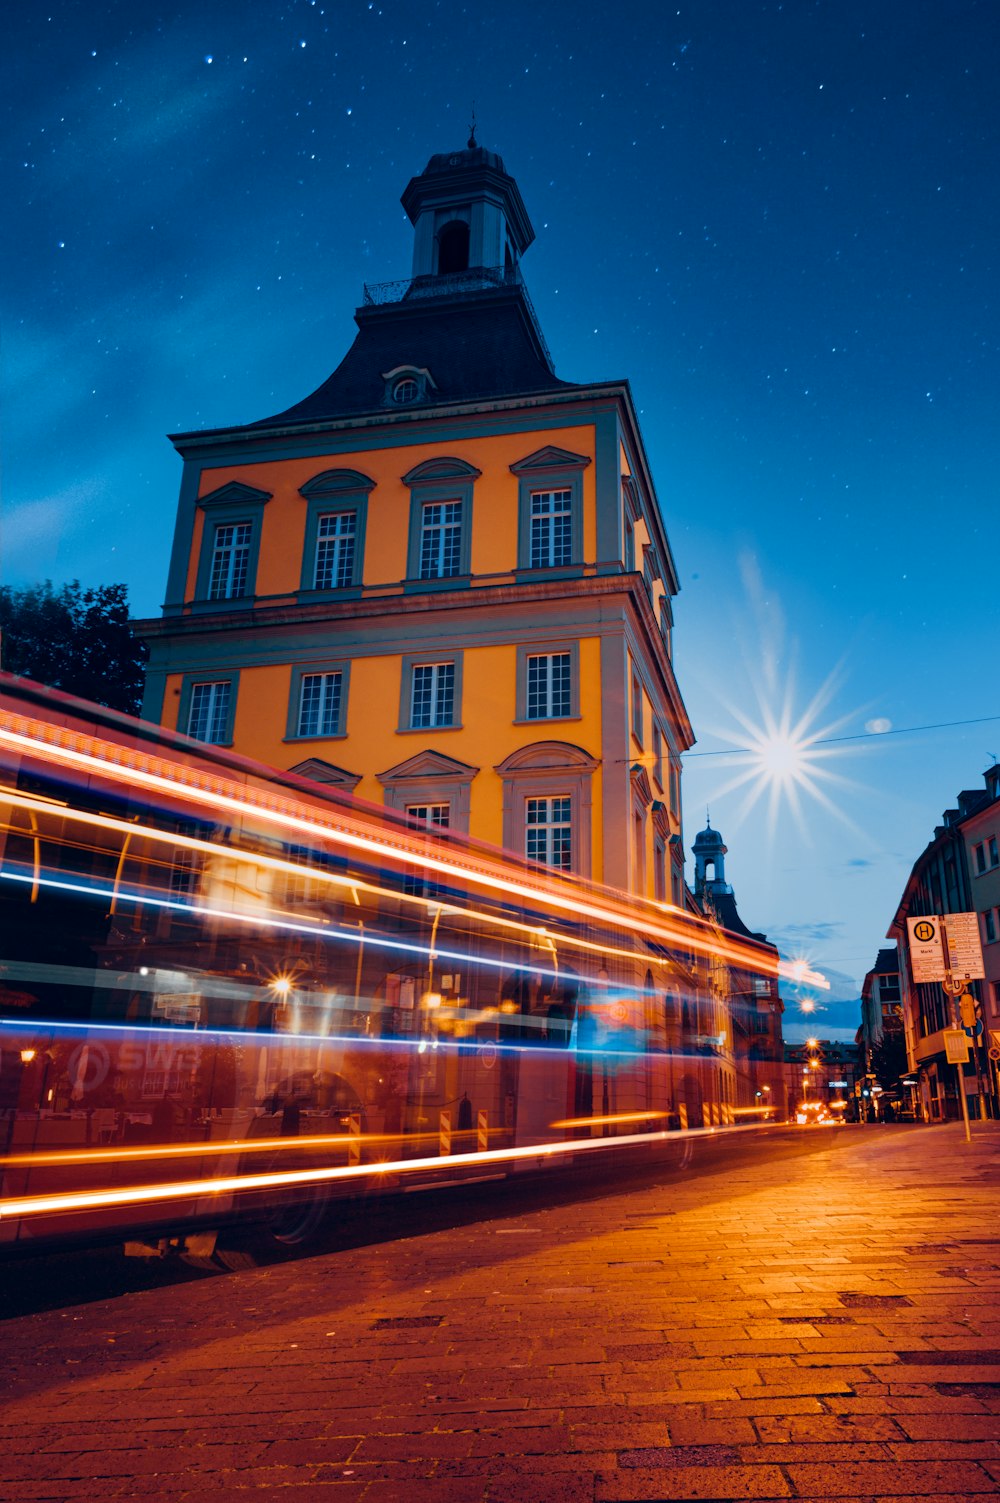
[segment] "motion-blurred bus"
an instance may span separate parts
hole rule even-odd
[[[674,1131],[732,1124],[735,1106],[719,1094],[718,1057],[727,1045],[712,981],[723,947],[731,964],[757,965],[735,939],[666,904],[637,900],[345,796],[325,787],[3,674],[0,678],[0,1253],[44,1248],[60,1240],[123,1239],[139,1250],[225,1258],[225,1230],[249,1220],[282,1242],[308,1237],[338,1195],[565,1165],[608,1150],[642,1152]]]

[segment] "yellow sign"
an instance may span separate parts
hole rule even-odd
[[[969,1040],[963,1029],[945,1029],[943,1033],[947,1062],[958,1065],[965,1064],[968,1058]]]

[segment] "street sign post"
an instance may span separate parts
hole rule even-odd
[[[985,977],[981,945],[978,913],[964,912],[945,915],[942,919],[947,966],[953,976],[967,980]]]
[[[911,967],[914,981],[919,983],[941,981],[950,993],[956,994],[965,987],[955,989],[954,981],[983,978],[985,974],[980,940],[978,916],[975,912],[907,918]]]
[[[972,1033],[981,1031],[982,1023],[976,1029],[975,1001],[967,992],[965,982],[985,977],[981,946],[978,913],[963,912],[944,915],[927,915],[907,919],[911,972],[915,983],[939,981],[952,1001],[953,1028],[944,1030],[946,1060],[956,1065],[957,1081],[967,1142],[971,1140],[964,1071],[968,1056],[968,1040]],[[977,1058],[977,1090],[982,1091]]]
[[[943,954],[940,920],[936,917],[907,918],[911,969],[914,981],[920,983],[944,980],[946,971]]]

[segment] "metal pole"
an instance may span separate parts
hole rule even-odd
[[[952,989],[953,982],[946,925],[945,921],[940,921],[943,957],[946,980],[946,990],[951,999],[951,1007],[954,1027],[964,1031],[961,1016],[958,997],[953,994]],[[967,1101],[964,1085],[964,1064],[955,1064],[966,1142],[971,1144],[971,1133]]]

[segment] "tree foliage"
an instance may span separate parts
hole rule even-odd
[[[2,669],[122,712],[137,714],[140,710],[147,649],[130,624],[126,584],[115,584],[84,589],[76,579],[56,590],[51,582],[22,588],[0,587],[0,629],[2,633]]]

